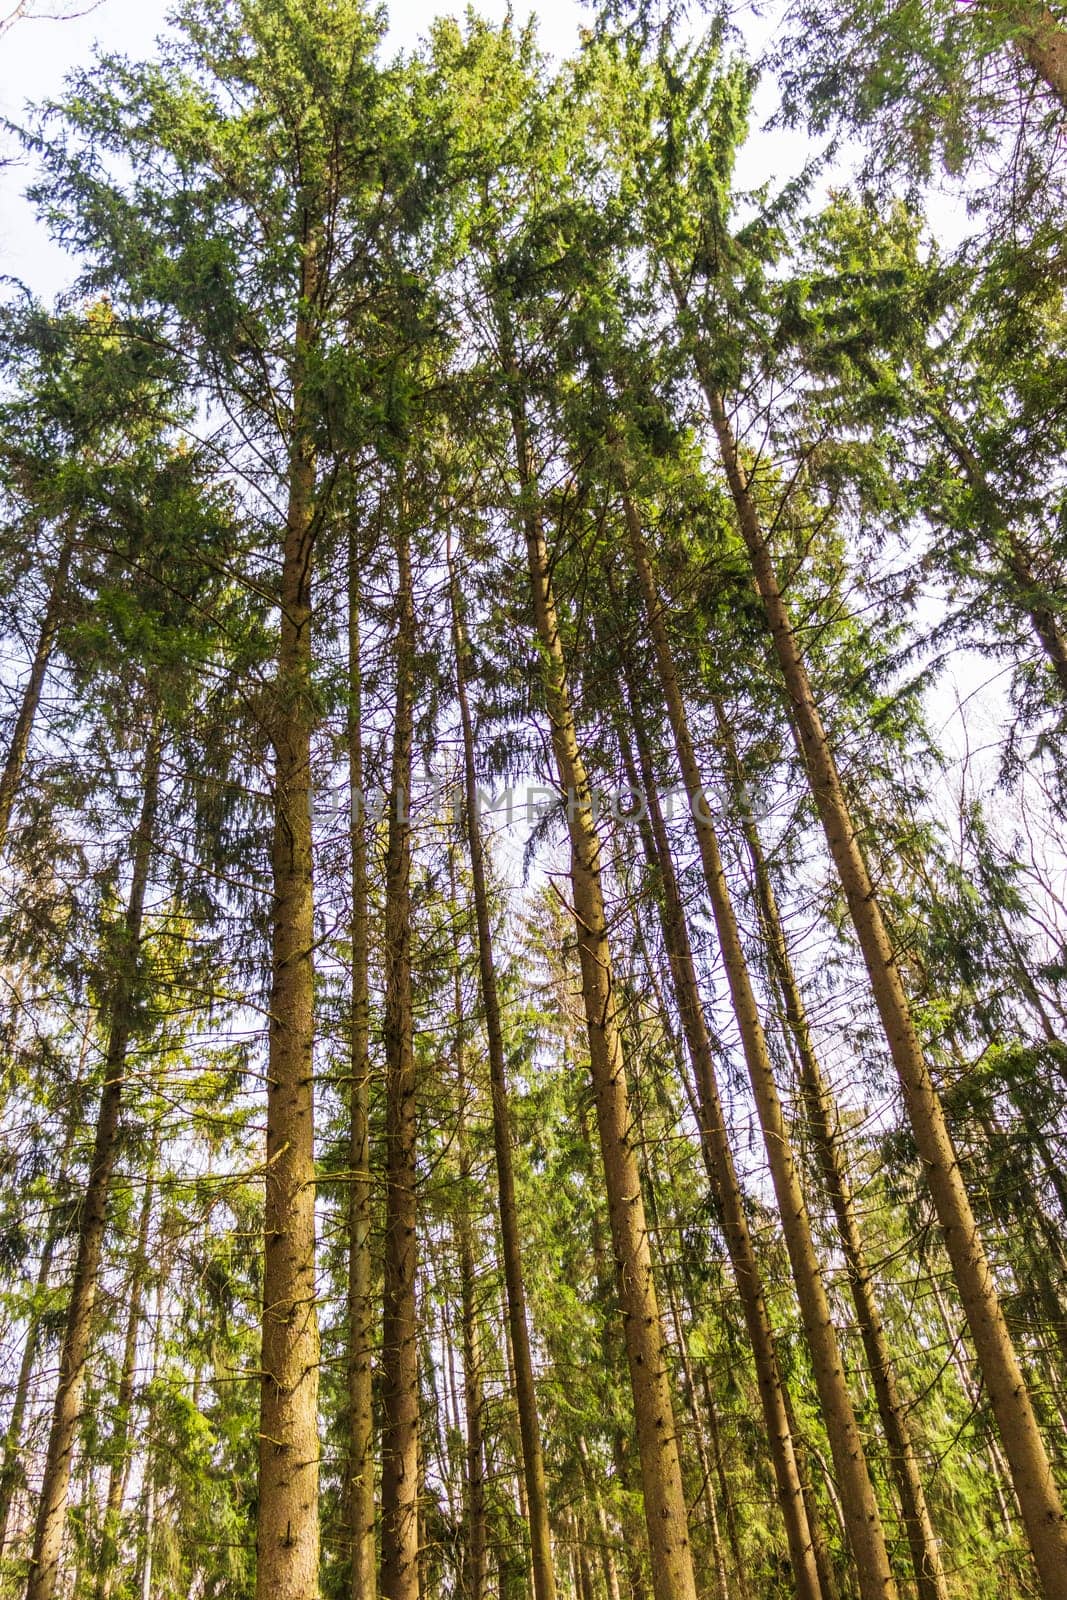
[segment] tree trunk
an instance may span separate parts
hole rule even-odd
[[[485,1600],[487,1573],[487,1518],[485,1489],[484,1396],[477,1302],[477,1287],[473,1224],[470,1211],[472,1167],[466,1120],[467,1075],[465,1026],[459,944],[454,922],[454,1006],[456,1030],[455,1049],[458,1107],[457,1136],[459,1172],[459,1211],[457,1220],[463,1335],[464,1414],[466,1441],[464,1495],[466,1544],[463,1592],[467,1600]],[[454,851],[450,855],[451,901],[455,917],[457,902]]]
[[[920,1600],[948,1600],[948,1590],[938,1542],[932,1525],[907,1414],[867,1265],[846,1165],[835,1134],[835,1108],[816,1053],[799,985],[795,976],[773,886],[756,823],[744,801],[744,777],[731,729],[720,701],[714,701],[714,709],[733,790],[734,803],[744,831],[753,874],[758,909],[773,976],[781,993],[788,1034],[795,1044],[803,1100],[824,1184],[833,1210],[846,1263],[852,1297],[899,1493]]]
[[[134,837],[131,881],[110,1005],[109,1033],[95,1141],[81,1212],[77,1253],[59,1365],[59,1377],[36,1520],[33,1550],[25,1600],[51,1600],[57,1584],[65,1526],[73,1451],[80,1407],[117,1145],[127,1052],[134,1021],[144,903],[153,851],[153,837],[158,801],[162,740],[161,723],[157,718],[150,733],[144,761],[141,810]]]
[[[656,871],[662,896],[660,907],[663,932],[678,1008],[696,1086],[700,1128],[710,1182],[721,1215],[724,1234],[755,1364],[758,1389],[786,1534],[798,1600],[824,1600],[791,1428],[788,1419],[772,1326],[725,1123],[712,1049],[681,897],[646,738],[631,685],[628,680],[632,724],[637,739],[646,816],[642,823],[646,858]],[[621,748],[635,790],[638,780],[625,744]]]
[[[138,1342],[141,1330],[141,1315],[148,1265],[148,1244],[154,1196],[156,1150],[154,1145],[148,1164],[135,1252],[130,1271],[127,1324],[119,1384],[116,1398],[115,1423],[111,1441],[107,1491],[95,1579],[94,1600],[109,1600],[114,1586],[122,1508],[129,1470],[131,1410],[133,1406]]]
[[[348,1534],[351,1552],[350,1600],[376,1600],[373,1383],[372,1354],[376,1318],[373,1302],[372,1211],[369,1134],[370,1049],[369,1044],[369,917],[366,820],[363,762],[360,553],[354,529],[350,528],[348,549],[349,623],[348,643],[349,695],[347,735],[350,797],[351,949],[351,978],[348,1229],[349,1237],[347,1331],[348,1427]]]
[[[415,622],[407,509],[401,505],[397,530],[398,624],[396,647],[397,674],[386,878],[384,945],[385,981],[384,1037],[386,1081],[386,1186],[382,1376],[383,1407],[381,1516],[382,1534],[380,1588],[383,1600],[418,1600],[420,1589],[419,1545],[418,1336],[416,1306],[416,1086],[413,1039],[411,952],[411,791],[413,746]]]
[[[619,1030],[601,878],[600,842],[592,821],[591,792],[577,736],[523,403],[516,391],[512,405],[512,426],[520,482],[522,526],[525,535],[534,614],[559,784],[565,798],[571,845],[571,882],[593,1084],[625,1338],[632,1387],[645,1512],[656,1600],[695,1600],[696,1591],[671,1392],[632,1131],[628,1088]],[[516,385],[519,375],[513,364],[507,376]]]
[[[37,1273],[35,1304],[28,1321],[22,1355],[3,1447],[3,1467],[0,1473],[0,1559],[6,1550],[11,1508],[20,1477],[20,1452],[24,1441],[23,1434],[32,1378],[39,1344],[41,1321],[36,1304],[48,1286],[55,1251],[60,1235],[60,1206],[56,1205],[50,1212]],[[72,1111],[69,1118],[58,1163],[56,1192],[62,1195],[67,1179],[67,1166],[75,1132],[76,1116]],[[80,1085],[90,1032],[86,1028],[79,1066],[78,1081]]]
[[[941,1103],[917,1036],[899,966],[793,629],[721,396],[709,381],[704,383],[726,475],[785,683],[799,749],[857,935],[946,1244],[977,1355],[1003,1443],[1045,1600],[1067,1600],[1067,1521],[1026,1385],[1003,1315],[994,1277],[975,1221]]]
[[[611,1532],[603,1501],[594,1479],[593,1468],[585,1438],[579,1435],[578,1444],[582,1480],[587,1500],[593,1509],[601,1552],[601,1564],[604,1578],[607,1600],[622,1600]]]
[[[317,523],[315,497],[316,462],[306,368],[316,341],[315,329],[302,310],[297,319],[293,382],[294,409],[286,523],[282,553],[279,656],[271,730],[275,752],[273,840],[272,983],[269,1032],[265,1188],[265,1236],[259,1445],[256,1600],[312,1600],[318,1593],[319,1543],[318,1489],[320,1448],[317,1409],[320,1353],[315,1280],[315,1169],[313,1067],[314,1026],[314,951],[311,749],[313,720],[311,575]],[[313,236],[304,246],[301,303],[313,302],[318,290],[317,252]]]
[[[507,1076],[486,877],[484,843],[481,830],[479,789],[474,759],[474,735],[467,690],[470,663],[455,572],[449,551],[450,587],[458,696],[464,744],[465,815],[477,925],[480,981],[489,1062],[500,1225],[510,1350],[513,1361],[524,1481],[530,1533],[535,1600],[555,1600],[555,1580],[540,1428],[528,1322],[512,1152]]]
[[[863,1600],[889,1600],[897,1594],[877,1504],[846,1380],[821,1269],[814,1246],[804,1193],[778,1091],[724,870],[710,807],[702,782],[666,632],[662,608],[636,508],[624,486],[623,509],[682,779],[690,799],[704,876],[765,1145],[824,1420],[839,1482],[851,1547]]]
[[[730,1600],[730,1590],[709,1458],[701,1424],[691,1362],[672,1269],[669,1264],[664,1267],[665,1289],[677,1353],[683,1376],[684,1394],[693,1424],[694,1438],[701,1475],[701,1496],[704,1503],[711,1545],[716,1588],[720,1600]],[[662,1233],[654,1189],[650,1187],[649,1200],[649,1213],[652,1220],[653,1240],[662,1256]]]
[[[48,667],[62,617],[75,545],[73,518],[67,525],[53,577],[28,679],[24,688],[9,747],[0,776],[0,853],[6,844],[11,816]]]
[[[962,1393],[973,1416],[977,1417],[983,1409],[983,1397],[961,1349],[963,1339],[950,1317],[936,1272],[931,1270],[929,1277],[930,1287],[949,1352],[949,1357]],[[1013,1518],[1006,1498],[1012,1494],[1010,1475],[994,1433],[990,1433],[985,1443],[990,1479],[999,1517],[1000,1526],[995,1530],[1000,1537],[1011,1538]]]
[[[148,1442],[143,1469],[143,1503],[144,1507],[138,1566],[141,1600],[151,1600],[155,1533],[156,1489],[151,1452],[152,1420],[150,1414],[145,1430],[145,1437]],[[165,1269],[161,1263],[157,1277],[155,1299],[151,1362],[151,1382],[153,1386],[158,1375],[160,1345],[162,1341]]]

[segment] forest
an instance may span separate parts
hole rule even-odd
[[[1067,12],[1061,0],[777,0],[758,11],[599,0],[566,53],[514,15],[427,18],[418,47],[393,48],[384,11],[362,0],[181,0],[148,60],[106,43],[2,135],[69,276],[57,298],[5,271],[0,314],[0,1598],[34,1600],[1067,1600],[1067,248]],[[745,153],[769,119],[795,170],[752,187]]]

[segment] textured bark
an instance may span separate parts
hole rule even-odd
[[[725,1122],[712,1049],[681,897],[647,742],[630,683],[631,715],[638,747],[646,820],[642,823],[646,857],[656,871],[661,892],[661,920],[677,1005],[695,1082],[702,1140],[709,1177],[719,1210],[755,1366],[758,1389],[798,1600],[827,1600],[822,1591],[791,1426],[789,1422],[771,1322]],[[637,778],[626,745],[622,747],[636,790]]]
[[[450,589],[456,665],[456,679],[464,745],[465,815],[478,934],[479,970],[490,1075],[500,1228],[511,1358],[513,1362],[526,1504],[529,1523],[535,1600],[555,1600],[556,1591],[540,1426],[530,1341],[514,1175],[506,1067],[485,868],[485,853],[481,827],[472,720],[467,689],[470,664],[455,573],[450,569]]]
[[[651,1261],[640,1179],[632,1136],[629,1095],[620,1036],[601,879],[600,844],[592,819],[590,787],[579,747],[522,399],[513,394],[512,424],[520,481],[522,523],[558,780],[566,798],[571,848],[571,884],[593,1084],[625,1341],[632,1387],[646,1522],[656,1600],[695,1600],[696,1590],[666,1355]],[[519,377],[513,367],[508,375],[514,385]]]
[[[144,765],[140,816],[133,840],[131,881],[109,1008],[109,1031],[94,1147],[81,1210],[77,1252],[59,1364],[59,1376],[36,1519],[32,1558],[27,1583],[26,1600],[50,1600],[56,1589],[64,1535],[73,1451],[85,1374],[118,1139],[127,1054],[133,1026],[144,904],[153,850],[153,838],[158,800],[162,738],[158,721],[150,734]]]
[[[265,1252],[262,1323],[256,1600],[312,1600],[318,1593],[319,1541],[318,1487],[320,1453],[317,1410],[320,1353],[315,1274],[313,863],[311,818],[312,648],[311,578],[317,522],[315,496],[316,465],[305,371],[317,339],[314,326],[303,309],[297,319],[293,380],[294,406],[286,521],[282,551],[279,654],[271,730],[275,754],[272,859],[272,985],[269,1028],[265,1192]],[[304,241],[301,306],[310,306],[319,292],[315,235]]]
[[[931,1521],[908,1418],[866,1260],[845,1159],[835,1134],[836,1110],[820,1066],[757,826],[743,799],[744,778],[729,722],[719,701],[713,706],[752,867],[757,904],[772,973],[781,995],[787,1029],[795,1047],[804,1106],[826,1191],[834,1214],[847,1269],[850,1288],[901,1503],[919,1600],[948,1600],[948,1588],[938,1542]]]
[[[409,531],[403,506],[397,531],[397,592],[396,689],[387,857],[384,940],[385,988],[384,1036],[386,1081],[386,1184],[382,1374],[381,1600],[417,1600],[420,1590],[418,1376],[419,1364],[416,1301],[416,1086],[413,1041],[411,953],[411,802],[415,629]]]
[[[349,616],[348,653],[349,698],[347,736],[350,796],[351,965],[348,1234],[349,1238],[347,1328],[348,1444],[347,1529],[351,1552],[350,1587],[351,1600],[375,1600],[377,1582],[375,1536],[374,1427],[372,1396],[372,1352],[376,1317],[373,1300],[372,1209],[369,1138],[370,1049],[369,1044],[369,919],[366,820],[364,790],[362,702],[360,554],[354,528],[350,529],[348,554]]]
[[[930,1189],[1019,1502],[1025,1529],[1046,1600],[1067,1600],[1067,1522],[1025,1381],[1007,1328],[994,1279],[965,1186],[940,1099],[915,1030],[901,972],[809,680],[721,396],[708,380],[704,384],[725,472],[784,681],[799,750],[854,925]]]
[[[24,688],[9,747],[0,776],[0,853],[4,849],[31,735],[49,663],[61,623],[75,545],[73,526],[68,524],[57,561],[28,679]]]
[[[636,507],[624,487],[623,506],[629,539],[682,779],[690,799],[704,877],[763,1136],[822,1411],[837,1474],[860,1591],[865,1600],[889,1600],[897,1594],[879,1512],[849,1391],[819,1261],[815,1250],[802,1183],[778,1091],[725,874],[709,801],[705,794],[672,657],[661,603]]]

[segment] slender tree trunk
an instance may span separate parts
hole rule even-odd
[[[148,1265],[148,1243],[154,1197],[156,1149],[154,1145],[148,1164],[136,1246],[129,1279],[127,1324],[116,1404],[104,1515],[95,1575],[94,1600],[110,1600],[118,1558],[118,1540],[130,1458],[130,1427],[135,1385],[137,1349],[141,1331],[142,1309]]]
[[[954,1273],[991,1404],[1000,1432],[1045,1600],[1067,1600],[1067,1521],[1019,1362],[1008,1331],[992,1271],[976,1223],[940,1099],[919,1042],[897,958],[823,725],[721,396],[709,381],[704,384],[722,460],[786,687],[798,745],[860,945]]]
[[[509,1445],[515,1468],[514,1480],[517,1510],[521,1523],[528,1528],[530,1520],[522,1461],[522,1447],[517,1402],[514,1408],[509,1408],[508,1427]],[[505,1288],[505,1299],[502,1306],[504,1338],[504,1350],[509,1396],[515,1396],[517,1391],[516,1366]],[[533,1586],[533,1571],[527,1562],[529,1582]]]
[[[814,1247],[804,1193],[778,1091],[725,874],[708,799],[704,790],[670,650],[661,604],[635,504],[624,487],[623,506],[631,546],[682,778],[690,798],[704,876],[763,1136],[824,1419],[832,1451],[861,1592],[866,1600],[887,1600],[897,1594],[877,1504],[848,1388],[820,1265]]]
[[[487,1580],[487,1518],[485,1489],[484,1398],[481,1350],[478,1322],[476,1266],[470,1202],[472,1166],[466,1122],[467,1073],[465,1023],[458,937],[454,941],[454,1006],[456,1029],[455,1047],[458,1105],[457,1139],[460,1186],[457,1237],[459,1254],[463,1341],[464,1415],[466,1442],[464,1497],[465,1505],[466,1555],[463,1592],[467,1600],[484,1600]],[[450,857],[451,900],[454,908],[457,903],[454,853]]]
[[[406,508],[401,505],[397,530],[398,628],[396,647],[397,674],[386,878],[384,945],[385,976],[386,1184],[382,1374],[383,1411],[381,1516],[382,1530],[380,1589],[383,1600],[418,1600],[420,1590],[419,1539],[419,1438],[418,1335],[416,1305],[417,1223],[416,1176],[416,1083],[413,1038],[411,949],[411,793],[413,744],[415,627],[409,528]]]
[[[962,1339],[950,1316],[936,1272],[931,1269],[929,1282],[953,1368],[962,1393],[972,1414],[977,1417],[982,1409],[982,1393],[961,1350]],[[1012,1490],[1010,1475],[995,1436],[992,1432],[985,1443],[990,1479],[1000,1521],[999,1533],[1010,1538],[1013,1520],[1008,1503]]]
[[[592,820],[591,791],[579,747],[524,410],[518,391],[513,394],[512,418],[535,623],[541,649],[543,676],[559,783],[565,797],[571,844],[571,885],[595,1100],[634,1408],[655,1600],[695,1600],[696,1591],[671,1392],[631,1123],[628,1089],[620,1036],[601,879],[600,843]],[[520,376],[513,366],[508,375],[514,386]]]
[[[673,1327],[691,1397],[691,1408],[696,1424],[699,1458],[705,1474],[704,1491],[710,1482],[709,1443],[720,1500],[725,1512],[728,1540],[733,1561],[733,1584],[738,1600],[747,1600],[747,1588],[735,1508],[726,1476],[719,1435],[718,1417],[706,1371],[700,1366],[701,1390],[699,1400],[696,1391],[696,1374],[682,1336],[690,1306],[683,1307],[672,1271],[665,1274]],[[712,1164],[699,1097],[685,1068],[684,1047],[677,1035],[641,923],[636,919],[633,924],[634,941],[642,961],[642,981],[651,992],[653,1004],[675,1064],[675,1071],[700,1134],[701,1151],[712,1194],[721,1217],[722,1207]],[[644,795],[624,732],[615,729],[632,795],[639,802]],[[646,801],[641,827],[644,858],[659,885],[659,857],[648,821]],[[675,1214],[680,1215],[682,1205],[672,1165],[667,1163]],[[633,707],[632,679],[624,665],[628,704]],[[659,900],[660,926],[665,927],[663,900]],[[707,1419],[708,1437],[704,1433],[703,1420]],[[668,950],[668,964],[674,959]],[[642,747],[647,755],[647,740]],[[665,947],[669,939],[664,932]],[[685,1284],[681,1291],[685,1300]]]
[[[143,1467],[143,1501],[144,1509],[141,1535],[139,1564],[141,1600],[151,1600],[156,1512],[156,1489],[152,1458],[152,1420],[150,1414],[144,1434],[148,1442]],[[151,1351],[151,1381],[154,1386],[158,1372],[160,1347],[162,1339],[165,1271],[161,1266],[157,1276]]]
[[[513,1163],[507,1077],[480,818],[480,801],[475,764],[473,726],[467,691],[470,653],[464,630],[459,592],[449,551],[450,583],[457,686],[464,745],[465,815],[478,934],[479,968],[490,1076],[499,1213],[510,1349],[513,1361],[527,1511],[529,1520],[535,1600],[555,1600],[555,1580],[540,1428],[527,1313]]]
[[[727,1535],[734,1564],[734,1577],[736,1592],[740,1600],[748,1600],[750,1591],[745,1569],[735,1504],[726,1475],[717,1409],[706,1371],[701,1371],[701,1387],[704,1413],[707,1419],[711,1452],[727,1525]]]
[[[466,1559],[464,1592],[469,1600],[485,1600],[487,1574],[487,1539],[484,1436],[483,1424],[484,1404],[479,1333],[477,1322],[476,1286],[470,1215],[462,1219],[459,1232],[463,1330],[464,1402],[466,1434],[465,1485]],[[469,1154],[461,1160],[469,1175]]]
[[[584,1437],[579,1436],[578,1447],[583,1484],[587,1500],[593,1510],[601,1551],[601,1562],[604,1578],[607,1600],[622,1600],[611,1532],[602,1498],[595,1481],[587,1443]]]
[[[579,1515],[574,1520],[574,1533],[577,1555],[577,1567],[581,1600],[597,1600],[589,1552],[587,1529],[583,1517]]]
[[[0,1474],[0,1559],[6,1550],[11,1508],[20,1477],[20,1457],[31,1383],[39,1345],[41,1321],[36,1305],[49,1283],[55,1250],[60,1236],[60,1205],[55,1205],[50,1212],[36,1280],[35,1308],[30,1315],[3,1448],[3,1468]],[[58,1164],[56,1191],[61,1196],[66,1186],[68,1162],[75,1132],[76,1116],[72,1113],[68,1120]],[[80,1085],[90,1034],[86,1028],[79,1066],[78,1081]]]
[[[733,735],[720,701],[713,704],[731,781],[735,806],[742,824],[752,869],[758,909],[774,979],[781,994],[787,1030],[795,1045],[803,1100],[823,1180],[833,1210],[845,1260],[854,1306],[899,1493],[920,1600],[948,1600],[948,1590],[937,1538],[932,1525],[907,1414],[867,1265],[846,1165],[835,1134],[835,1108],[818,1059],[799,985],[795,975],[771,877],[757,826],[743,798],[744,778]]]
[[[668,1264],[664,1269],[664,1284],[678,1358],[682,1371],[685,1397],[693,1424],[694,1440],[701,1473],[701,1491],[711,1543],[716,1586],[720,1600],[730,1600],[730,1590],[709,1458],[701,1424],[691,1362],[672,1269]],[[649,1211],[652,1220],[653,1240],[662,1255],[662,1235],[654,1189],[650,1188]]]
[[[0,776],[0,853],[6,843],[12,812],[49,663],[59,629],[66,600],[69,577],[75,546],[73,519],[67,525],[52,581],[28,679],[24,688],[9,747]]]
[[[628,677],[631,716],[641,769],[640,790],[632,758],[624,742],[621,748],[632,786],[645,799],[642,829],[646,858],[656,871],[660,886],[662,927],[679,1014],[696,1085],[700,1127],[709,1177],[722,1219],[723,1230],[754,1359],[759,1395],[799,1600],[824,1600],[792,1432],[788,1419],[773,1330],[725,1122],[712,1049],[681,897],[643,724]]]
[[[630,1494],[634,1488],[630,1439],[628,1432],[619,1427],[615,1427],[612,1436],[613,1455],[616,1475],[620,1488],[624,1494]],[[627,1538],[627,1574],[630,1600],[649,1600],[642,1552],[639,1541],[636,1537]]]
[[[311,577],[317,528],[315,447],[306,369],[318,337],[304,310],[297,318],[293,380],[294,408],[286,522],[282,552],[279,655],[271,729],[275,754],[273,839],[272,984],[269,1031],[265,1187],[265,1234],[257,1518],[256,1600],[312,1600],[318,1593],[319,1543],[319,1438],[317,1409],[320,1349],[315,1283],[314,1012],[314,951],[311,748],[313,722]],[[312,305],[318,294],[317,244],[313,234],[304,241],[301,304]]]
[[[348,1532],[351,1550],[351,1600],[376,1600],[376,1576],[372,1356],[375,1322],[373,1298],[372,1217],[369,1128],[370,1061],[369,1034],[369,918],[366,818],[363,760],[360,551],[353,526],[349,534],[348,559],[349,632],[348,637],[349,698],[347,735],[350,797],[351,951],[351,980],[348,1227],[349,1231],[347,1361],[348,1395]]]
[[[158,799],[162,742],[161,723],[157,718],[150,733],[144,761],[141,810],[133,840],[131,881],[110,1004],[109,1032],[95,1141],[81,1212],[77,1252],[59,1364],[59,1377],[36,1520],[33,1550],[25,1600],[51,1600],[57,1584],[64,1535],[72,1461],[108,1212],[112,1176],[117,1149],[127,1052],[133,1027],[144,905],[151,861]]]

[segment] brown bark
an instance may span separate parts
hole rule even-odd
[[[348,1470],[347,1519],[351,1554],[350,1589],[352,1600],[375,1600],[376,1588],[373,1381],[372,1363],[375,1317],[373,1300],[372,1211],[369,1135],[370,1052],[369,1039],[369,916],[363,750],[362,702],[360,553],[354,528],[349,533],[348,563],[349,609],[348,658],[348,717],[347,736],[350,796],[351,978],[348,1229],[349,1233],[347,1330],[348,1432]]]
[[[848,1273],[850,1289],[901,1502],[919,1600],[948,1600],[948,1590],[937,1538],[932,1525],[907,1414],[867,1265],[845,1160],[835,1133],[836,1115],[832,1097],[821,1070],[757,826],[742,797],[744,778],[730,724],[719,701],[714,702],[716,721],[726,756],[735,806],[743,828],[751,864],[759,914],[774,980],[781,994],[787,1032],[795,1046],[804,1105],[826,1191],[833,1210]]]
[[[668,1371],[631,1124],[628,1087],[621,1043],[601,879],[600,842],[592,820],[591,791],[578,741],[523,402],[513,393],[512,424],[520,482],[522,527],[525,535],[534,614],[558,779],[566,800],[571,847],[571,885],[593,1085],[625,1339],[632,1389],[655,1600],[695,1600],[696,1589]],[[512,363],[507,377],[516,385],[519,375]]]
[[[384,1035],[386,1082],[386,1184],[382,1374],[381,1600],[417,1600],[420,1591],[419,1524],[418,1333],[416,1307],[417,1238],[416,1155],[416,1081],[414,1055],[411,958],[411,794],[413,740],[415,627],[410,544],[406,507],[401,507],[397,534],[397,672],[387,855],[384,940],[385,986]]]
[[[788,695],[799,750],[854,925],[906,1105],[1017,1494],[1026,1531],[1046,1600],[1067,1600],[1067,1522],[1024,1379],[1004,1318],[995,1281],[973,1213],[940,1100],[915,1029],[901,972],[815,699],[721,396],[709,381],[704,384],[723,464]]]
[[[68,524],[57,561],[28,679],[24,688],[9,747],[0,776],[0,853],[6,843],[12,812],[49,663],[61,622],[75,545],[73,525]]]
[[[623,505],[632,558],[637,573],[681,775],[690,801],[704,877],[762,1132],[824,1420],[838,1478],[853,1557],[863,1600],[885,1600],[896,1593],[879,1511],[845,1375],[820,1264],[814,1246],[803,1187],[787,1127],[721,857],[710,805],[702,782],[673,661],[660,600],[636,506],[624,486]]]
[[[668,1264],[664,1269],[664,1283],[676,1350],[683,1377],[683,1391],[693,1426],[694,1442],[701,1474],[701,1497],[704,1504],[717,1591],[720,1600],[730,1600],[730,1588],[709,1459],[700,1417],[690,1357],[672,1269]],[[653,1231],[653,1241],[662,1255],[662,1234],[654,1190],[650,1188],[649,1209]]]
[[[58,1580],[68,1500],[72,1458],[85,1373],[118,1138],[127,1054],[133,1026],[144,904],[152,856],[158,798],[162,740],[159,720],[153,725],[145,755],[140,816],[133,840],[131,881],[110,1002],[109,1031],[94,1147],[82,1205],[76,1258],[60,1358],[58,1382],[35,1526],[34,1542],[25,1600],[51,1600]]]
[[[142,1309],[148,1265],[148,1243],[154,1197],[155,1153],[153,1148],[146,1174],[137,1241],[129,1278],[127,1323],[115,1410],[115,1424],[110,1445],[111,1457],[100,1544],[96,1565],[94,1600],[109,1600],[114,1586],[118,1556],[118,1537],[130,1463],[130,1415],[134,1398],[138,1341],[141,1333]]]
[[[311,814],[312,654],[311,580],[316,532],[316,459],[305,372],[318,335],[308,312],[302,309],[297,318],[293,379],[294,409],[281,575],[279,652],[271,731],[275,754],[272,859],[272,984],[269,1027],[265,1188],[265,1257],[263,1291],[257,1523],[257,1600],[312,1600],[318,1593],[319,1541],[318,1489],[320,1453],[317,1408],[320,1351],[315,1274],[313,862]],[[304,240],[301,307],[314,303],[320,282],[315,235]]]
[[[632,722],[637,741],[646,818],[642,826],[647,860],[656,868],[661,894],[661,921],[677,1004],[696,1086],[700,1128],[710,1182],[720,1211],[725,1238],[753,1356],[763,1417],[799,1600],[823,1600],[812,1536],[764,1290],[725,1122],[714,1059],[681,897],[646,738],[628,678]],[[622,749],[635,790],[638,782],[625,743]]]
[[[488,898],[472,725],[467,688],[470,661],[455,573],[449,552],[452,619],[456,664],[456,678],[464,745],[465,815],[478,934],[479,969],[490,1075],[499,1216],[511,1356],[513,1361],[527,1511],[529,1520],[535,1600],[555,1600],[555,1580],[540,1428],[529,1331],[516,1197],[504,1046]]]

